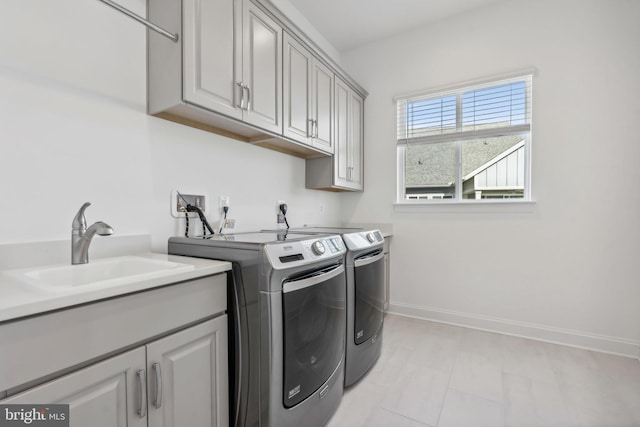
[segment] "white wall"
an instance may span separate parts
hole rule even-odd
[[[69,239],[72,217],[84,201],[93,203],[86,213],[88,221],[104,220],[114,227],[116,235],[152,234],[153,250],[165,251],[168,236],[183,233],[182,223],[169,215],[170,190],[175,189],[185,191],[204,190],[212,197],[214,208],[220,195],[231,196],[230,217],[236,219],[236,230],[243,231],[275,226],[276,200],[285,199],[289,206],[288,219],[292,225],[339,221],[341,195],[304,189],[304,160],[151,117],[146,115],[146,32],[144,27],[96,0],[67,0],[60,2],[45,0],[23,0],[3,3],[0,18],[0,181],[2,188],[0,203],[0,244]],[[146,7],[145,0],[120,0],[122,5],[144,16]],[[215,223],[219,217],[217,211],[209,217]]]
[[[637,267],[640,254],[640,198],[636,189],[640,176],[640,145],[637,128],[640,112],[640,1],[541,1],[515,0],[496,4],[342,54],[343,67],[371,93],[366,102],[365,194],[349,195],[344,210],[353,221],[393,223],[391,300],[393,311],[638,356],[640,337],[640,279]],[[533,191],[536,202],[534,207],[493,212],[471,209],[394,209],[396,181],[394,95],[494,75],[535,66],[533,141]]]
[[[340,52],[327,40],[320,33],[308,20],[300,11],[287,0],[268,0],[293,22],[308,37],[326,54],[337,64],[340,65],[341,61],[340,56]]]

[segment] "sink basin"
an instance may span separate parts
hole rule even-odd
[[[169,276],[196,269],[193,265],[133,256],[126,256],[95,260],[87,264],[75,265],[62,265],[39,267],[25,269],[4,271],[4,274],[48,291],[57,292],[130,284],[138,281]]]

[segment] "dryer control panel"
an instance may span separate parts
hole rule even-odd
[[[265,246],[264,250],[271,264],[274,269],[282,269],[295,267],[313,263],[322,260],[342,257],[346,252],[346,248],[341,238],[337,235],[331,236],[319,236],[306,240],[277,243],[272,243]]]
[[[366,231],[355,232],[353,233],[343,234],[343,238],[346,245],[349,250],[356,250],[365,249],[381,245],[385,242],[381,232],[378,230],[368,230]]]

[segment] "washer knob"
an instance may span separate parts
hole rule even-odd
[[[323,241],[315,241],[311,246],[312,252],[316,255],[323,255],[325,252],[325,247],[322,242]]]
[[[372,233],[367,233],[366,236],[367,240],[371,243],[374,243],[375,242],[375,238]]]

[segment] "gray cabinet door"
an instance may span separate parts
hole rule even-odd
[[[283,135],[307,145],[312,145],[313,126],[311,109],[312,105],[311,97],[312,81],[312,68],[313,58],[310,52],[285,32],[284,37],[284,63],[283,78],[284,92],[283,96],[284,112],[284,117]]]
[[[240,107],[241,88],[237,85],[241,78],[241,70],[242,0],[183,0],[184,41],[183,60],[184,99],[186,101],[237,119],[242,119],[242,111]]]
[[[147,419],[145,415],[147,402],[143,401],[146,385],[140,382],[144,377],[139,377],[138,371],[145,371],[145,348],[139,348],[72,373],[55,380],[33,388],[2,401],[3,404],[47,404],[62,403],[70,405],[70,427],[147,427]]]
[[[363,125],[364,103],[363,99],[341,80],[335,78],[335,110],[334,114],[335,124],[334,179],[334,185],[357,191],[363,189],[363,148],[364,144]]]
[[[249,0],[245,0],[243,8],[243,64],[243,84],[246,85],[245,102],[243,114],[243,120],[248,123],[261,128],[278,134],[282,134],[282,95],[281,91],[282,73],[282,27],[263,12]]]
[[[350,97],[349,134],[349,146],[348,153],[350,170],[348,171],[349,187],[355,190],[363,190],[363,163],[364,159],[363,155],[364,141],[364,99],[351,90]]]
[[[318,61],[314,61],[312,69],[312,87],[311,91],[312,99],[312,117],[315,122],[315,134],[313,140],[313,146],[329,153],[334,153],[333,117],[334,95],[334,73],[324,65]]]
[[[311,52],[286,33],[284,33],[284,62],[283,79],[284,91],[283,95],[284,115],[283,135],[302,143],[312,146],[328,153],[333,153],[333,107],[334,75],[332,71],[317,60]]]
[[[228,426],[228,376],[227,335],[227,316],[224,315],[159,340],[147,345],[147,368],[149,412],[149,427],[197,427]]]
[[[350,116],[349,112],[350,90],[340,79],[335,79],[335,140],[334,163],[334,185],[344,187],[349,187],[349,182],[348,178],[349,170],[349,161],[348,157],[349,147],[349,124]]]

